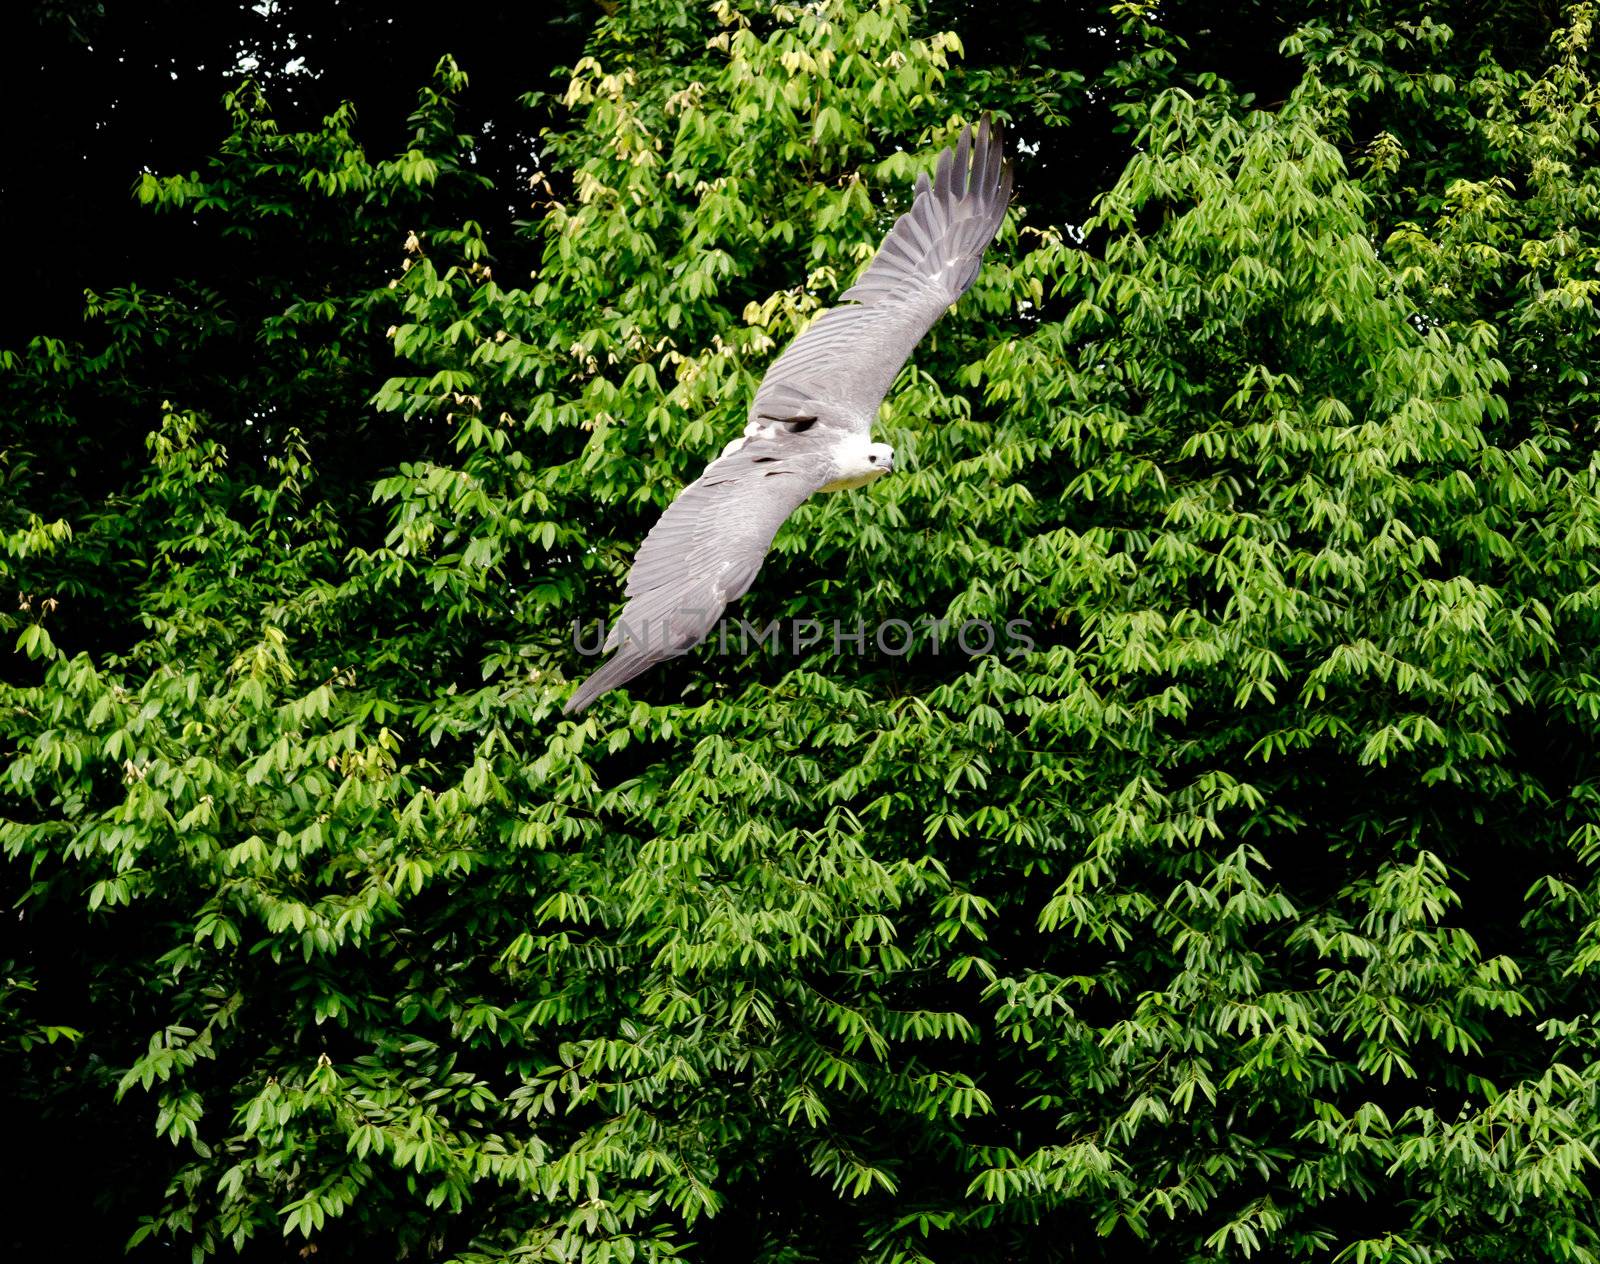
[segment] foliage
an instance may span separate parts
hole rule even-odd
[[[1536,71],[1486,58],[1420,84],[1407,60],[1454,37],[1397,11],[1305,24],[1286,46],[1300,82],[1267,107],[1202,68],[1153,6],[1116,6],[1118,57],[1097,83],[1127,130],[1125,158],[1083,225],[1039,219],[1023,191],[976,287],[918,351],[879,420],[905,469],[866,492],[822,498],[796,513],[739,613],[756,625],[915,623],[912,653],[862,653],[849,639],[688,656],[569,722],[558,706],[586,668],[571,628],[611,612],[634,547],[659,510],[737,428],[764,365],[864,262],[936,148],[998,96],[1023,142],[1046,144],[1072,76],[961,63],[962,43],[896,0],[797,6],[640,0],[601,17],[567,84],[538,190],[537,269],[524,286],[482,224],[449,215],[473,174],[452,110],[460,73],[444,64],[401,157],[369,162],[340,114],[319,130],[280,132],[248,89],[231,98],[233,133],[205,174],[143,182],[146,200],[219,218],[244,242],[277,226],[306,238],[233,294],[119,292],[90,301],[99,347],[43,338],[10,353],[0,553],[23,607],[0,618],[19,655],[0,693],[4,856],[20,914],[8,942],[0,1053],[23,1106],[120,1139],[163,1188],[112,1202],[138,1253],[517,1260],[1594,1260],[1598,1121],[1600,487],[1587,352],[1596,325],[1593,11],[1573,9]],[[149,434],[138,470],[70,481],[103,422]],[[1031,652],[955,653],[948,628],[1026,619]]]

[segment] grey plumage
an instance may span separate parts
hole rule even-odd
[[[743,439],[735,440],[667,509],[640,547],[626,583],[626,602],[604,645],[612,656],[573,693],[563,711],[579,713],[605,692],[697,644],[715,625],[726,605],[749,589],[781,524],[813,492],[860,486],[892,468],[892,450],[869,439],[879,405],[916,344],[977,277],[983,251],[1001,226],[1013,185],[1000,130],[985,118],[938,157],[933,179],[920,175],[912,208],[900,217],[857,282],[841,296],[841,305],[824,312],[772,364],[755,394]]]
[[[982,252],[1000,228],[1013,186],[1010,164],[1002,159],[1002,133],[985,118],[975,128],[964,129],[955,147],[940,153],[931,185],[926,172],[917,178],[913,207],[896,221],[861,277],[841,296],[842,304],[823,313],[776,360],[763,379],[750,410],[750,421],[798,414],[819,416],[819,422],[867,431],[887,391],[917,343],[978,276]]]

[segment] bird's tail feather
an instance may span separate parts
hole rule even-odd
[[[640,674],[649,668],[655,660],[618,655],[605,663],[583,682],[563,706],[563,714],[579,714],[603,694]]]

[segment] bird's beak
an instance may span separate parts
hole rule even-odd
[[[885,473],[893,472],[894,468],[893,457],[886,457],[883,462],[883,469]]]

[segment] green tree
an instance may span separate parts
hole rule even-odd
[[[412,152],[373,166],[340,128],[279,139],[252,106],[209,176],[147,183],[152,198],[256,221],[273,207],[361,230],[325,309],[279,272],[257,344],[274,418],[237,417],[200,354],[149,391],[165,299],[97,303],[120,360],[44,342],[11,360],[16,398],[55,408],[53,433],[11,452],[3,553],[26,607],[3,616],[27,661],[0,693],[5,849],[22,906],[1,1014],[18,1097],[43,1109],[106,1111],[160,1182],[133,1237],[141,1250],[455,1260],[1564,1260],[1594,1259],[1599,923],[1595,555],[1600,498],[1586,355],[1594,323],[1592,11],[1575,8],[1535,72],[1506,61],[1419,82],[1407,61],[1457,38],[1394,9],[1305,25],[1285,47],[1300,82],[1266,107],[1211,72],[1187,70],[1184,33],[1147,5],[1107,13],[1120,55],[1095,81],[1126,127],[1126,156],[1082,225],[1039,218],[1026,187],[975,288],[918,351],[879,419],[905,468],[867,493],[823,498],[797,512],[740,612],[751,620],[914,621],[912,654],[860,654],[839,643],[686,656],[569,721],[558,710],[585,661],[571,627],[611,612],[634,548],[658,512],[738,427],[762,368],[868,257],[934,150],[999,95],[1016,135],[1050,137],[1069,76],[961,62],[962,43],[897,0],[794,6],[642,0],[602,16],[564,91],[539,190],[534,276],[431,189],[471,175],[449,108],[453,70],[424,99]],[[150,437],[143,468],[107,497],[47,481],[83,423],[49,372],[103,387]],[[1026,619],[1032,651],[967,656],[949,629]],[[96,643],[62,613],[93,597],[126,638]]]

